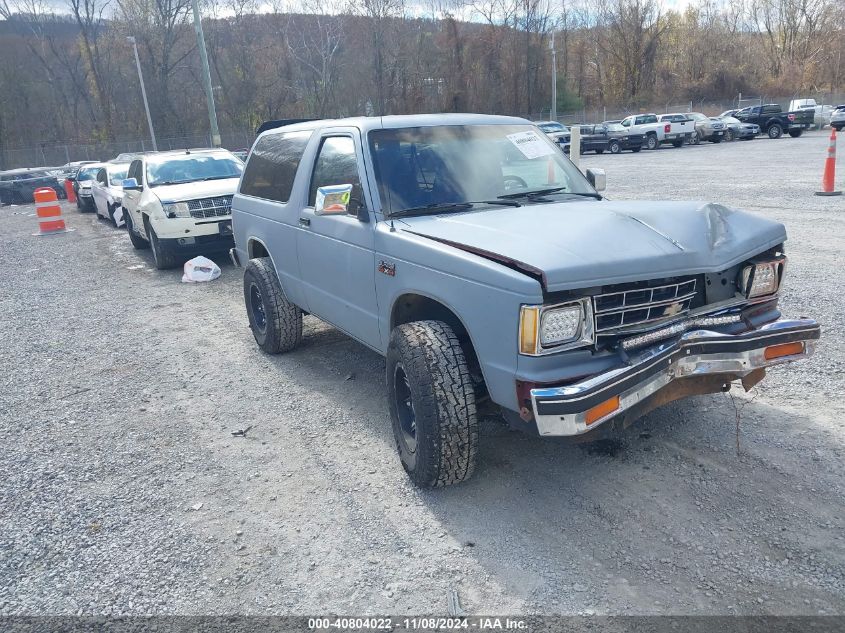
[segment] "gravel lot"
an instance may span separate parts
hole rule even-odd
[[[66,204],[70,234],[37,238],[32,206],[0,207],[0,604],[0,614],[198,614],[445,613],[449,591],[455,589],[470,613],[731,614],[845,614],[845,389],[843,276],[840,261],[845,245],[845,200],[812,196],[820,182],[827,133],[811,133],[802,137],[585,157],[581,165],[607,168],[610,198],[713,199],[787,223],[790,264],[782,307],[788,316],[811,315],[824,325],[820,351],[808,362],[774,370],[753,393],[699,397],[656,410],[613,442],[582,446],[513,434],[495,419],[483,420],[480,467],[470,483],[425,493],[410,486],[394,452],[379,356],[309,316],[301,350],[274,358],[259,353],[246,323],[240,271],[218,257],[224,275],[212,284],[180,284],[181,271],[156,272],[148,252],[133,251],[125,233]],[[245,439],[230,433],[252,425]]]

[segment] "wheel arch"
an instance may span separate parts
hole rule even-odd
[[[478,371],[484,379],[483,365],[478,358],[475,344],[471,335],[463,320],[453,308],[440,299],[435,298],[423,292],[408,290],[396,296],[392,303],[390,311],[390,332],[398,326],[416,321],[433,320],[444,322],[450,326],[458,337],[465,354],[471,372]]]

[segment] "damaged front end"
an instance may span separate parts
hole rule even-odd
[[[622,428],[657,407],[683,397],[729,390],[731,382],[740,380],[745,388],[749,389],[763,378],[767,367],[808,357],[812,354],[820,334],[820,325],[811,319],[779,320],[736,335],[701,328],[689,331],[672,341],[655,345],[630,355],[627,363],[617,368],[565,386],[546,386],[529,389],[530,413],[541,436],[570,436],[584,434],[611,420]]]

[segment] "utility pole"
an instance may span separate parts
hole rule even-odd
[[[143,101],[150,134],[151,138],[153,151],[157,151],[157,144],[146,93],[137,47],[136,38],[133,36],[128,36],[127,40],[132,44],[140,83]]]
[[[217,147],[221,147],[221,140],[219,132],[211,80],[210,70],[198,4],[198,0],[192,0],[194,24],[203,70],[203,77],[208,109],[211,131],[212,146]]]
[[[552,101],[550,113],[550,120],[557,121],[557,113],[556,109],[557,101],[556,69],[555,32],[552,29],[550,44],[552,65]]]

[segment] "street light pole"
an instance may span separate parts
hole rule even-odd
[[[550,119],[556,122],[557,118],[556,106],[557,102],[556,68],[556,66],[555,34],[552,30],[550,43],[552,66],[552,101],[550,113]]]
[[[135,36],[128,36],[127,40],[132,44],[139,78],[145,111],[152,143],[153,151],[157,151],[157,144],[146,93],[137,47]]]
[[[219,132],[210,74],[210,70],[198,4],[198,0],[192,0],[194,24],[203,70],[204,87],[206,95],[211,131],[212,141],[212,146],[217,147],[221,147],[221,140]]]

